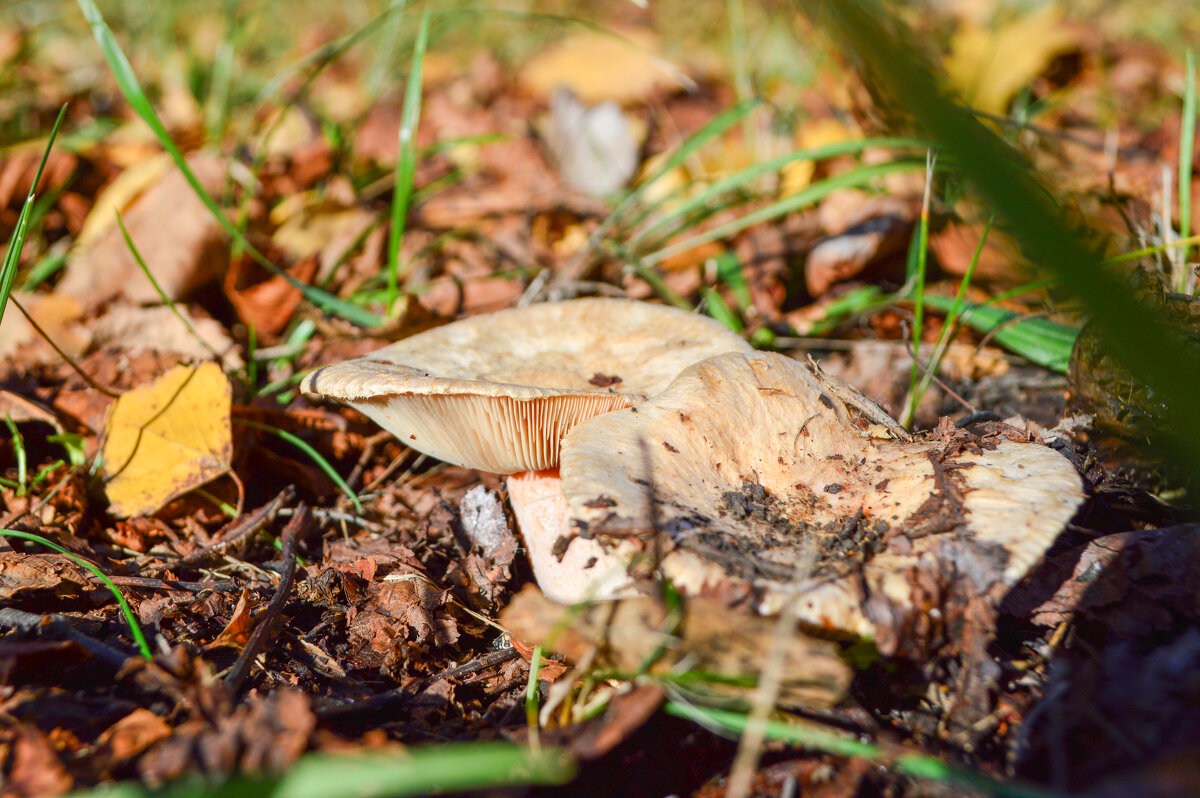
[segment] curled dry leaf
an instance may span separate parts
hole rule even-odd
[[[106,424],[107,436],[103,449],[106,491],[113,515],[126,516],[151,513],[173,498],[202,485],[228,472],[232,453],[232,441],[230,421],[231,387],[219,366],[210,362],[195,367],[177,366],[153,382],[125,393],[110,408]]]
[[[660,559],[661,573],[685,593],[747,603],[764,613],[778,612],[785,602],[801,601],[799,619],[813,626],[894,640],[909,615],[921,611],[917,582],[931,578],[938,586],[952,580],[972,594],[1012,585],[1037,563],[1083,499],[1080,479],[1067,459],[1042,445],[948,434],[941,440],[897,441],[881,410],[842,382],[780,355],[729,353],[689,367],[662,394],[634,408],[599,417],[571,431],[563,445],[562,486],[576,530],[601,541],[628,562]]]

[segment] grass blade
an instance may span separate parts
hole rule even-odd
[[[992,335],[999,344],[1035,363],[1060,373],[1066,373],[1074,345],[1079,333],[1078,328],[1037,317],[1024,317],[1018,313],[993,306],[964,301],[958,304],[961,311],[961,321],[981,332]],[[926,304],[943,312],[953,312],[957,299],[946,296],[926,295]]]
[[[246,419],[240,419],[234,418],[233,422],[263,431],[276,436],[298,448],[312,460],[335,484],[347,497],[358,513],[363,512],[363,506],[358,496],[326,459],[307,442],[291,433],[262,423]]]
[[[869,760],[889,762],[897,771],[919,778],[957,784],[1007,798],[1051,798],[1057,794],[1034,785],[999,781],[983,774],[956,767],[936,758],[918,754],[901,753],[892,755],[881,745],[861,742],[844,735],[826,731],[811,724],[799,725],[769,720],[766,725],[766,737],[839,756],[864,758]],[[749,721],[749,716],[737,712],[699,707],[678,701],[668,701],[663,709],[668,714],[687,719],[719,732],[739,734],[744,733]]]
[[[903,159],[880,164],[860,167],[816,183],[799,192],[739,218],[690,237],[680,242],[663,248],[643,258],[642,262],[648,266],[657,264],[671,257],[706,243],[727,237],[757,224],[774,219],[813,204],[837,189],[864,185],[880,177],[917,168],[923,165],[923,161]]]
[[[913,285],[912,294],[914,304],[911,348],[912,362],[910,373],[908,400],[902,416],[899,420],[902,426],[907,427],[912,423],[919,399],[917,388],[920,380],[919,361],[919,350],[923,329],[928,248],[929,220],[929,213],[936,160],[936,151],[927,151],[926,164],[926,176],[915,247],[915,261],[911,263],[910,273],[906,275],[906,283]]]
[[[632,190],[592,233],[588,240],[555,277],[556,281],[569,282],[580,279],[585,275],[591,256],[599,245],[618,225],[626,213],[637,206],[641,199],[651,186],[683,162],[708,141],[723,133],[761,104],[757,98],[736,105],[717,115],[689,138],[661,164],[659,168]],[[522,297],[519,304],[526,305],[535,300],[544,286],[544,280],[535,280]]]
[[[406,86],[399,134],[399,145],[395,176],[388,249],[388,310],[395,304],[399,288],[399,254],[412,193],[416,164],[416,133],[419,122],[422,97],[422,69],[428,40],[430,8],[426,7],[421,18]]]
[[[1191,193],[1196,122],[1196,97],[1195,68],[1193,51],[1189,49],[1186,54],[1186,70],[1184,103],[1181,123],[1180,154],[1178,184],[1180,223],[1180,237],[1185,240],[1191,236]],[[1189,283],[1188,264],[1189,245],[1184,244],[1180,250],[1178,262],[1180,266],[1176,291],[1186,292]]]
[[[118,588],[100,568],[57,544],[39,535],[10,529],[0,529],[0,536],[19,538],[37,543],[53,550],[67,557],[99,578],[115,597],[130,629],[131,634],[137,645],[142,656],[147,659],[152,659],[152,652],[134,613]]]
[[[752,165],[713,183],[698,195],[683,202],[656,220],[652,226],[636,232],[630,240],[629,246],[634,249],[648,239],[661,233],[673,222],[711,204],[718,197],[750,182],[763,175],[778,171],[788,164],[802,160],[818,161],[841,155],[857,154],[870,147],[886,148],[923,147],[923,143],[912,139],[890,137],[881,137],[839,142],[810,149],[796,150]]]
[[[126,100],[134,111],[147,124],[190,186],[219,224],[256,262],[300,291],[309,302],[324,310],[361,326],[378,326],[384,320],[380,316],[345,300],[302,282],[271,262],[248,241],[234,223],[227,218],[208,191],[202,186],[164,126],[142,88],[126,56],[93,0],[76,0]]]
[[[217,362],[223,365],[223,356],[215,350],[209,342],[200,335],[186,315],[180,311],[158,282],[141,255],[125,226],[121,215],[118,210],[116,214],[118,226],[133,257],[163,302],[185,327],[191,336],[199,343],[215,358]]]
[[[1161,399],[1164,421],[1156,432],[1168,457],[1184,477],[1190,496],[1200,495],[1200,426],[1194,423],[1195,398],[1200,395],[1200,349],[1169,327],[1145,301],[1131,295],[1119,274],[1098,266],[1101,257],[1075,229],[1048,190],[1036,179],[1029,163],[970,113],[944,96],[935,76],[911,55],[921,50],[899,22],[875,0],[849,0],[818,5],[820,10],[895,104],[920,125],[940,149],[953,157],[978,194],[989,204],[1030,261],[1058,276],[1063,286],[1088,308],[1104,347]]]
[[[0,322],[2,322],[4,314],[16,275],[22,250],[28,233],[30,218],[34,204],[37,189],[51,150],[67,111],[67,105],[64,103],[56,119],[28,194],[20,212],[12,237],[9,242],[2,265],[0,265]]]
[[[73,798],[246,798],[253,795],[280,798],[394,798],[512,786],[566,783],[575,773],[575,763],[567,753],[557,749],[530,750],[510,743],[460,743],[412,748],[399,753],[392,751],[350,755],[309,754],[301,757],[289,771],[277,777],[238,776],[220,784],[196,778],[185,779],[157,788],[131,781],[73,794]]]
[[[986,224],[976,248],[961,281],[933,351],[911,405],[914,413],[930,384],[948,350],[953,336],[959,328],[960,316],[965,297],[994,221],[994,214]]]

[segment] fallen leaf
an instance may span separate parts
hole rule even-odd
[[[134,202],[124,216],[124,222],[134,244],[166,295],[172,299],[179,299],[224,272],[229,255],[224,231],[177,169],[168,172]],[[161,298],[135,260],[120,230],[113,226],[91,246],[70,256],[58,291],[76,299],[86,310],[94,309],[117,297],[144,304],[159,303]],[[202,184],[211,193],[218,193],[225,175],[224,163],[214,158],[194,156],[188,162]]]
[[[568,36],[551,45],[526,63],[518,73],[518,84],[525,91],[546,99],[559,87],[569,88],[583,103],[594,104],[609,100],[624,104],[646,101],[660,91],[675,89],[685,85],[686,79],[682,73],[656,54],[656,44],[652,35],[644,31],[632,31],[621,34],[581,33]]]
[[[82,307],[74,298],[57,293],[36,295],[15,291],[13,295],[54,342],[69,355],[78,356],[87,350],[92,340],[91,332],[77,322],[82,316]],[[23,364],[35,364],[60,361],[60,357],[41,337],[20,312],[10,306],[0,323],[0,360],[19,361]]]
[[[216,638],[207,644],[206,648],[228,647],[239,648],[244,647],[256,625],[255,620],[255,609],[259,606],[260,602],[253,598],[248,589],[243,588],[229,622]]]
[[[18,724],[16,738],[13,746],[11,770],[4,786],[6,795],[48,796],[63,794],[73,786],[73,780],[64,768],[47,737],[33,725]]]
[[[166,174],[172,163],[169,155],[162,153],[142,160],[119,173],[97,196],[73,245],[76,253],[83,253],[116,227],[116,212],[126,213],[135,200],[156,183]]]
[[[67,557],[56,554],[41,554],[33,555],[12,551],[0,552],[0,601],[13,602],[22,599],[42,601],[49,596],[65,597],[81,595],[92,587],[80,568]]]
[[[162,718],[147,709],[138,708],[102,732],[97,741],[98,747],[115,762],[123,762],[141,753],[154,744],[170,736],[172,728]]]
[[[190,331],[171,308],[163,305],[143,308],[126,305],[119,305],[109,309],[107,313],[93,324],[94,345],[119,347],[136,355],[146,351],[179,354],[189,361],[202,361],[215,359],[214,352],[227,369],[236,369],[244,365],[235,344],[219,323],[210,318],[189,318]],[[180,314],[190,315],[188,310],[179,307]]]
[[[0,418],[9,418],[16,423],[29,422],[42,422],[49,425],[59,432],[63,431],[60,423],[53,413],[39,404],[10,391],[0,389]]]
[[[103,449],[106,490],[113,515],[126,516],[151,513],[173,498],[228,472],[232,453],[232,442],[230,420],[231,388],[220,367],[212,362],[193,367],[177,366],[152,383],[129,391],[116,400],[109,412],[106,426],[107,436]]]
[[[1014,18],[1000,25],[983,26],[972,22],[964,22],[951,41],[951,50],[944,62],[944,69],[949,82],[973,108],[992,114],[1004,114],[1016,93],[1040,75],[1054,58],[1077,47],[1075,35],[1063,26],[1064,10],[1058,3],[1049,3],[1029,13]]]
[[[302,298],[301,291],[279,275],[267,275],[265,271],[244,256],[232,262],[225,278],[225,291],[242,321],[249,326],[253,326],[260,341],[270,342],[286,327]],[[293,265],[286,270],[292,277],[304,283],[310,282],[318,270],[316,258],[310,258]]]

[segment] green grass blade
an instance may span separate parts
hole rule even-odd
[[[1180,152],[1178,183],[1180,222],[1180,237],[1185,240],[1189,238],[1191,233],[1191,193],[1196,120],[1196,95],[1195,68],[1193,51],[1189,49],[1186,54],[1186,70],[1184,102],[1181,125]],[[1188,257],[1190,248],[1186,243],[1181,250],[1178,261],[1181,265],[1178,281],[1177,290],[1181,292],[1186,291],[1188,280]]]
[[[72,798],[248,798],[261,795],[276,798],[393,798],[526,785],[550,785],[568,782],[575,773],[575,764],[570,755],[558,749],[535,750],[510,744],[509,743],[462,743],[410,748],[398,753],[394,751],[338,755],[310,754],[301,757],[291,769],[277,778],[238,776],[220,784],[198,778],[186,778],[157,789],[132,781],[72,794]]]
[[[119,589],[103,571],[91,562],[85,560],[59,545],[39,535],[10,529],[0,529],[0,536],[14,537],[31,541],[51,549],[67,557],[92,573],[104,583],[116,599],[142,656],[147,659],[152,659],[152,652],[134,613]]]
[[[8,244],[3,262],[0,266],[0,323],[2,321],[18,268],[21,254],[29,229],[30,219],[36,196],[36,191],[55,140],[68,108],[64,103],[56,119],[28,194],[20,212],[12,237]]]
[[[936,374],[948,349],[953,335],[959,327],[960,315],[967,292],[994,221],[994,214],[986,224],[968,267],[963,276],[945,321],[918,389],[912,406],[915,409],[932,381],[932,375]]]
[[[936,152],[927,151],[926,176],[915,247],[915,258],[911,263],[912,267],[906,277],[906,282],[914,285],[911,293],[914,303],[911,348],[912,363],[909,382],[908,401],[899,422],[907,428],[912,423],[920,397],[917,389],[920,380],[919,361],[919,351],[923,330],[928,249],[929,213],[936,160]]]
[[[260,430],[276,436],[296,447],[313,460],[316,465],[322,470],[349,499],[357,512],[361,513],[363,509],[361,501],[357,495],[326,459],[307,442],[291,433],[265,424],[246,419],[235,419],[234,423]]]
[[[587,263],[597,247],[617,227],[628,212],[637,207],[641,199],[655,183],[682,163],[704,144],[723,133],[760,105],[760,100],[753,99],[734,106],[720,113],[692,135],[663,162],[653,173],[631,190],[610,214],[595,229],[588,240],[564,267],[561,274],[577,280],[584,272]],[[521,303],[525,304],[533,300],[540,289],[541,283],[536,281],[522,298]]]
[[[430,9],[427,5],[422,15],[417,35],[406,87],[399,132],[399,145],[395,176],[388,249],[388,273],[389,309],[394,305],[399,290],[399,254],[405,228],[416,168],[416,136],[422,99],[422,70],[428,40]]]
[[[962,322],[985,334],[994,333],[995,342],[1035,363],[1060,373],[1066,373],[1074,345],[1079,333],[1078,328],[1038,317],[1024,318],[1018,313],[993,306],[964,301],[959,304]],[[954,311],[956,299],[946,296],[928,295],[924,298],[929,306],[946,313]]]
[[[634,249],[640,244],[651,238],[661,234],[676,221],[689,215],[695,211],[712,205],[720,196],[747,184],[763,175],[777,172],[788,164],[803,160],[818,161],[841,155],[857,154],[870,147],[889,148],[923,147],[922,143],[917,140],[893,137],[881,137],[839,142],[814,148],[793,151],[752,165],[713,183],[697,195],[679,204],[669,212],[656,219],[652,225],[635,233],[630,239],[629,246]]]
[[[21,497],[26,496],[27,482],[27,454],[24,444],[24,439],[10,414],[5,414],[4,422],[10,433],[12,445],[17,462],[18,476],[16,485],[17,495]]]
[[[384,320],[380,316],[354,304],[302,282],[272,263],[247,240],[237,226],[227,218],[211,195],[201,184],[167,131],[142,88],[125,54],[101,15],[93,0],[76,0],[126,100],[137,115],[147,124],[190,186],[219,224],[256,262],[300,291],[309,302],[324,310],[361,326],[378,326]]]
[[[137,263],[163,302],[185,327],[191,336],[215,358],[218,363],[223,365],[223,357],[200,335],[186,315],[180,311],[158,282],[141,255],[125,226],[120,212],[116,211],[117,223],[129,250]]]
[[[812,724],[800,725],[768,720],[765,733],[768,738],[839,756],[860,758],[888,762],[898,771],[915,777],[956,784],[1006,798],[1054,798],[1057,794],[1034,785],[1016,782],[1003,782],[982,774],[954,766],[936,758],[918,754],[901,753],[892,755],[882,746],[858,741],[847,736],[826,731]],[[663,710],[671,715],[689,720],[718,732],[729,734],[743,734],[749,722],[749,717],[742,713],[701,707],[677,701],[667,701]]]
[[[921,51],[904,28],[880,3],[873,0],[850,0],[816,6],[893,101],[926,132],[941,150],[953,156],[964,176],[997,216],[1031,262],[1058,276],[1064,289],[1079,299],[1090,313],[1101,343],[1162,401],[1163,421],[1154,431],[1164,455],[1173,462],[1192,496],[1200,495],[1200,425],[1195,424],[1195,402],[1200,393],[1200,348],[1171,328],[1144,300],[1131,295],[1120,273],[1099,267],[1101,255],[1077,232],[1049,191],[1036,179],[1030,163],[970,113],[944,96],[936,78],[911,53]]]
[[[643,258],[642,262],[648,266],[657,264],[671,257],[706,243],[727,237],[754,225],[780,217],[813,204],[837,189],[865,185],[880,177],[904,171],[910,171],[923,165],[923,161],[902,159],[896,161],[861,167],[826,179],[813,184],[799,192],[739,218],[692,236],[682,241],[663,248]]]

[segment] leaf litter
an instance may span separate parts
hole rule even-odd
[[[924,187],[923,174],[900,173],[832,194],[775,220],[655,261],[661,248],[894,156],[885,150],[796,162],[694,209],[675,233],[633,252],[620,248],[674,208],[742,168],[789,151],[906,130],[902,114],[838,59],[812,60],[820,45],[809,22],[764,19],[753,88],[773,99],[773,113],[749,116],[649,186],[657,165],[742,95],[726,46],[691,30],[698,13],[652,15],[633,6],[600,23],[614,31],[515,40],[426,62],[414,197],[401,250],[400,298],[390,309],[379,305],[403,79],[374,94],[361,87],[371,61],[351,47],[308,83],[295,77],[263,106],[205,142],[203,102],[168,68],[135,59],[142,80],[162,88],[160,112],[201,180],[255,247],[292,277],[387,316],[383,326],[365,331],[313,308],[298,289],[239,251],[150,139],[128,122],[103,72],[67,69],[99,58],[79,30],[14,25],[0,45],[6,111],[0,170],[0,231],[8,241],[41,154],[36,141],[63,97],[73,96],[68,127],[82,138],[52,152],[38,193],[46,203],[20,258],[16,296],[59,347],[116,400],[87,384],[13,311],[0,329],[0,397],[23,446],[5,430],[0,455],[0,524],[51,538],[110,573],[157,647],[154,662],[141,662],[109,592],[73,561],[9,539],[0,552],[0,766],[6,795],[51,795],[127,778],[158,786],[185,775],[281,772],[307,753],[484,739],[562,746],[586,763],[570,794],[616,785],[623,794],[723,795],[735,744],[658,709],[670,701],[749,709],[764,653],[778,638],[774,625],[714,597],[632,599],[571,613],[538,594],[499,478],[429,461],[345,408],[313,404],[295,391],[302,374],[442,323],[518,304],[541,274],[587,275],[555,284],[562,295],[618,295],[711,308],[722,301],[743,331],[800,359],[809,350],[895,415],[908,400],[913,298],[900,296]],[[926,609],[905,628],[920,655],[886,655],[886,642],[791,636],[784,688],[770,701],[795,717],[995,776],[1095,794],[1146,794],[1167,782],[1195,784],[1195,673],[1200,672],[1195,529],[1168,503],[1170,478],[1089,431],[1051,432],[1087,396],[1105,419],[1123,406],[1088,381],[1035,367],[964,323],[916,417],[928,429],[948,415],[971,435],[1004,434],[1044,440],[1076,464],[1090,499],[1036,570],[996,604],[913,572],[911,586]],[[1178,189],[1163,182],[1180,160],[1179,52],[1053,5],[1029,12],[959,2],[921,22],[961,97],[993,115],[1114,254],[1161,245],[1179,220]],[[764,794],[927,794],[922,782],[856,760],[770,742],[753,784]],[[989,211],[949,180],[934,188],[927,290],[952,296],[970,265]],[[994,229],[975,268],[969,299],[982,303],[1032,280],[1007,231]],[[753,480],[719,496],[726,518],[771,525],[781,511]],[[1004,309],[1081,324],[1062,298],[1041,288],[995,300]],[[606,194],[627,180],[641,199],[595,241],[589,241],[616,203]],[[246,420],[299,437],[354,490],[361,512],[320,465],[286,441]],[[867,563],[887,532],[858,524],[843,542]],[[296,20],[296,39],[309,52],[346,27]],[[116,210],[174,308],[162,304],[115,225]],[[538,658],[540,729],[527,726],[528,671]],[[256,88],[251,56],[235,48],[237,97]],[[857,293],[874,289],[892,301],[846,313]],[[1179,275],[1162,249],[1141,258],[1142,268]],[[560,85],[579,97],[547,128]],[[924,358],[941,328],[927,318],[917,352]],[[1195,36],[1194,11],[1171,23]],[[245,674],[236,691],[222,686],[231,672]],[[568,146],[595,134],[604,146]]]

